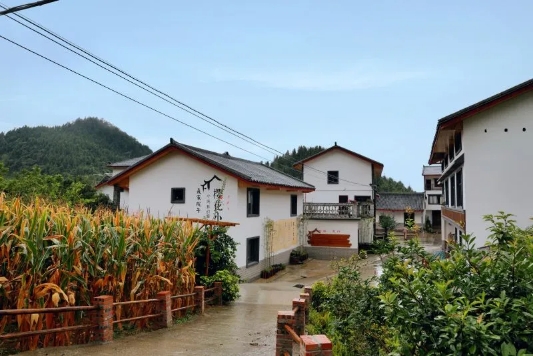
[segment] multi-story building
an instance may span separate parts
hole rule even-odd
[[[434,231],[441,231],[441,207],[443,194],[442,193],[442,184],[438,181],[442,173],[442,167],[439,165],[433,165],[429,166],[423,166],[423,170],[422,174],[424,178],[424,201],[423,222],[425,225],[428,219]]]
[[[483,217],[488,214],[496,214],[500,211],[512,214],[518,226],[523,228],[532,224],[533,210],[533,191],[530,187],[533,170],[533,80],[529,80],[450,115],[439,120],[430,154],[429,164],[441,163],[442,174],[439,180],[443,185],[444,204],[442,208],[442,236],[444,240],[452,239],[462,244],[461,235],[467,233],[476,236],[475,245],[479,247],[485,245],[490,233],[487,229],[490,225]]]

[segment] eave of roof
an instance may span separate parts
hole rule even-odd
[[[475,115],[500,104],[506,101],[514,98],[532,90],[533,88],[533,79],[531,79],[492,96],[451,114],[442,118],[438,121],[430,155],[428,162],[430,164],[438,163],[439,159],[435,157],[436,153],[435,148],[438,137],[440,133],[444,129],[452,127],[465,119]]]
[[[303,165],[307,162],[332,151],[338,149],[342,151],[372,164],[374,169],[376,170],[377,176],[380,176],[383,170],[384,166],[383,164],[374,160],[338,145],[335,145],[318,153],[314,155],[308,157],[293,164],[293,168],[301,170]]]
[[[157,160],[165,156],[169,153],[175,151],[181,152],[212,167],[224,172],[237,179],[261,186],[276,187],[299,190],[310,192],[315,190],[314,186],[269,167],[265,167],[279,175],[287,177],[298,183],[294,185],[288,184],[271,183],[264,181],[260,181],[250,176],[208,158],[199,153],[201,152],[218,155],[217,153],[190,146],[181,144],[171,139],[172,142],[129,167],[120,173],[114,176],[108,181],[102,184],[97,185],[98,188],[104,185],[113,185],[121,182],[136,172],[141,170]],[[254,162],[232,157],[232,159],[251,164],[255,164],[259,165],[261,163]]]

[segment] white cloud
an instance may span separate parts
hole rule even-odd
[[[357,67],[341,70],[334,71],[314,70],[289,70],[279,71],[257,70],[219,69],[212,72],[213,79],[220,82],[235,81],[249,82],[269,87],[298,90],[319,91],[346,91],[390,86],[395,83],[424,77],[427,73],[420,71],[380,69],[375,66],[363,65]]]

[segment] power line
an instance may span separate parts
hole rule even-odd
[[[0,16],[9,14],[35,7],[45,5],[54,2],[58,1],[59,0],[43,0],[35,2],[21,5],[9,8],[5,7],[5,11],[0,11]]]
[[[18,14],[14,15],[18,17],[82,52],[94,59],[118,71],[128,77],[128,78],[114,72],[91,59],[71,49],[42,33],[9,16],[7,17],[12,20],[66,49],[75,54],[87,60],[101,68],[119,77],[182,110],[194,116],[243,140],[267,151],[272,154],[279,154],[278,159],[288,161],[290,166],[284,166],[296,172],[300,172],[291,165],[297,161],[290,157],[285,157],[281,151],[263,144],[260,142],[246,135],[241,133],[213,118],[191,107],[184,103],[138,79],[105,60],[98,57],[87,50],[79,46],[30,19]],[[165,98],[145,88],[129,79],[130,78],[158,93],[174,101],[172,102]],[[302,165],[308,168],[326,175],[328,177],[334,177],[326,172],[317,169],[306,165]],[[339,180],[358,185],[367,186],[367,184],[353,182],[340,178]],[[270,159],[255,155],[268,161]],[[0,7],[7,8],[1,2]],[[185,106],[185,109],[179,105]],[[212,121],[205,120],[206,118]],[[177,105],[173,102],[180,104]]]
[[[0,38],[1,38],[25,50],[62,68],[69,71],[106,89],[112,92],[138,104],[153,111],[171,119],[197,131],[207,135],[215,139],[251,154],[256,156],[260,158],[267,159],[254,153],[215,136],[195,127],[184,122],[174,117],[164,113],[127,95],[122,93],[103,84],[80,73],[53,60],[30,49],[24,46],[1,35],[0,34]]]
[[[193,129],[248,153],[265,160],[269,162],[268,158],[261,156],[215,136],[162,112],[135,99],[134,99],[80,73],[44,56],[5,37],[0,35],[1,38],[46,60],[94,83],[119,95],[151,110]],[[199,118],[199,116],[172,103],[166,99],[146,89],[126,78],[108,69],[88,58],[78,53],[49,37],[9,16],[8,17],[25,27],[54,42],[64,48],[76,54],[111,73],[162,99],[185,111],[190,113]],[[365,186],[370,186],[370,184],[359,183],[340,178],[335,176],[339,181],[343,181],[351,184]],[[328,177],[335,177],[328,173],[307,165],[303,166],[325,175]],[[288,161],[292,159],[293,163],[297,160],[288,157],[284,157],[284,154],[277,150],[271,149],[282,154],[277,158]],[[298,171],[291,166],[280,165],[295,171]],[[22,18],[24,17],[17,15],[15,15]],[[1,3],[0,6],[5,7]],[[31,20],[28,21],[33,24]],[[228,129],[234,131],[234,130],[230,128]]]
[[[70,41],[32,20],[19,14],[14,15],[18,17],[58,39],[64,42],[89,56],[94,59],[121,73],[127,77],[139,83],[156,92],[155,93],[135,83],[121,75],[110,70],[97,63],[83,55],[69,48],[34,29],[9,16],[7,17],[12,20],[50,40],[64,48],[89,61],[103,69],[125,80],[171,104],[208,123],[248,142],[253,144],[260,145],[263,149],[281,154],[281,152],[258,141],[246,135],[195,109],[186,104],[163,92],[146,83],[105,60],[100,58],[78,45]],[[0,3],[0,7],[7,8],[5,5]],[[163,98],[161,95],[167,98]],[[169,101],[169,99],[174,102]]]
[[[223,125],[221,126],[207,120],[195,112],[188,109],[182,107],[160,95],[140,85],[120,74],[116,73],[93,60],[84,55],[79,53],[46,35],[9,16],[7,17],[12,20],[51,41],[71,52],[83,58],[114,75],[115,75],[130,83],[151,94],[180,109],[200,119],[237,137],[255,145],[254,142],[256,140],[240,137],[238,132],[236,133],[230,128],[226,128],[227,126]],[[76,45],[70,45],[76,48],[78,48]],[[4,7],[4,5],[0,4],[0,7]],[[48,30],[44,29],[44,31],[49,32]],[[23,16],[17,15],[21,18]],[[67,43],[69,41],[63,40]],[[28,21],[33,24],[31,21],[27,20]],[[269,151],[269,153],[275,153]],[[102,59],[101,61],[105,63]],[[130,77],[132,76],[126,75]],[[138,81],[142,83],[144,82]],[[37,27],[41,28],[40,26]],[[147,87],[151,88],[150,86]]]

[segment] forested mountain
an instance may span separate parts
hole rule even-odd
[[[86,118],[76,120],[60,126],[50,127],[43,126],[33,127],[26,126],[0,134],[0,159],[8,170],[8,174],[12,175],[23,170],[38,166],[44,174],[60,174],[66,176],[92,176],[103,173],[107,163],[149,154],[152,152],[149,147],[140,143],[134,138],[113,125],[101,119],[95,118]]]
[[[302,179],[302,176],[301,172],[293,168],[292,169],[293,164],[299,161],[316,154],[324,150],[325,148],[321,146],[308,147],[304,146],[300,146],[296,149],[293,149],[292,152],[287,151],[283,156],[276,156],[272,162],[266,162],[266,165],[299,179]]]
[[[292,152],[287,151],[283,156],[276,156],[271,163],[267,162],[264,164],[299,179],[302,179],[302,175],[300,171],[295,170],[292,166],[294,163],[316,154],[324,150],[325,148],[321,146],[308,147],[304,146],[300,146],[296,149],[293,149]],[[415,192],[410,186],[406,187],[401,181],[397,181],[389,177],[383,176],[377,180],[377,192],[394,192],[398,193],[405,192]]]

